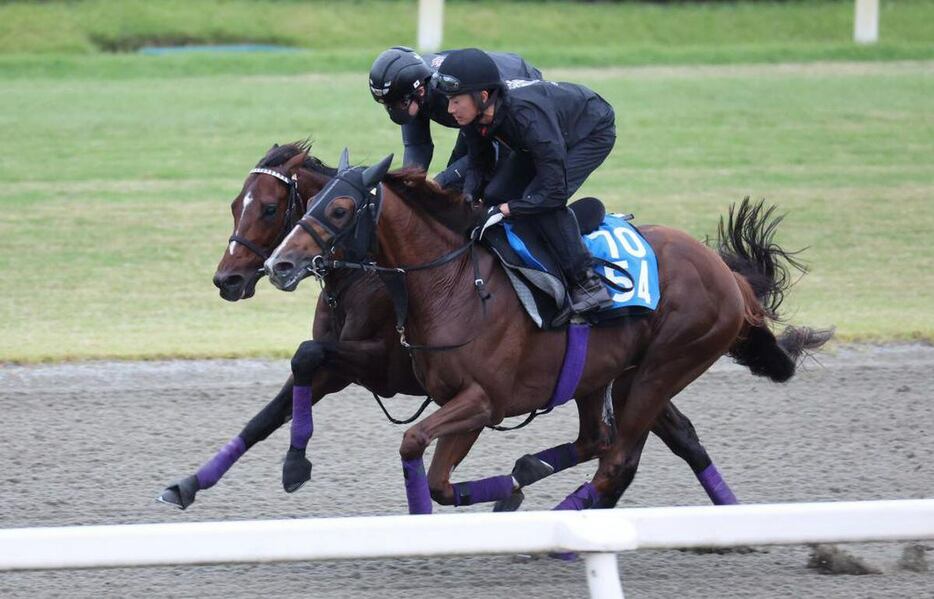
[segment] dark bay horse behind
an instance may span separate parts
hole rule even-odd
[[[328,274],[315,310],[312,340],[301,344],[292,361],[294,377],[285,382],[280,392],[234,437],[196,472],[169,486],[158,499],[184,509],[193,503],[197,492],[213,486],[245,451],[289,421],[294,409],[300,416],[293,421],[293,433],[283,470],[283,486],[292,493],[309,479],[311,466],[304,454],[311,434],[311,404],[355,382],[386,398],[396,394],[425,395],[413,372],[409,356],[398,343],[391,299],[378,277],[372,273],[337,271]],[[261,274],[264,260],[305,212],[307,201],[329,182],[336,172],[308,154],[309,145],[305,142],[272,147],[251,172],[231,205],[234,228],[213,280],[223,298],[229,301],[251,298]],[[686,461],[715,503],[734,503],[735,499],[698,439],[692,423],[672,405],[668,405],[653,430],[674,453]],[[599,438],[583,420],[578,440],[518,459],[514,473],[523,486],[594,456]],[[519,492],[502,508],[515,509],[522,498]]]
[[[369,169],[342,167],[336,179],[318,194],[305,216],[264,264],[274,285],[290,291],[310,272],[321,277],[330,267],[374,270],[395,281],[397,304],[403,306],[396,326],[410,345],[418,378],[441,408],[406,431],[400,448],[410,513],[430,513],[431,499],[450,506],[507,499],[522,483],[510,475],[452,485],[450,476],[486,426],[541,408],[551,395],[566,352],[567,332],[539,330],[525,314],[501,267],[491,253],[466,238],[481,214],[458,195],[441,191],[419,173],[408,171],[387,175],[390,158]],[[601,460],[596,476],[557,506],[566,509],[614,506],[633,478],[646,437],[669,406],[672,398],[726,353],[753,371],[778,382],[790,379],[803,352],[821,347],[831,333],[790,327],[777,339],[769,329],[789,283],[786,265],[792,257],[771,240],[778,221],[769,210],[745,202],[721,228],[719,254],[678,230],[655,225],[640,228],[658,256],[661,300],[656,311],[644,317],[620,320],[619,326],[590,330],[585,364],[573,395],[578,404],[582,430],[600,431],[605,395],[611,393],[616,428],[588,450]],[[364,230],[378,245],[376,266],[345,256]],[[437,438],[438,442],[427,477],[421,461],[424,450]]]

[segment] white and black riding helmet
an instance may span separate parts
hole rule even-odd
[[[499,70],[491,57],[485,52],[476,48],[466,48],[448,53],[438,70],[432,77],[432,88],[448,97],[473,92],[501,90],[504,86]]]
[[[426,85],[432,75],[432,71],[419,54],[410,48],[402,46],[398,46],[386,50],[377,57],[369,72],[369,87],[374,100],[384,105],[392,121],[402,126],[413,119],[408,110],[411,101],[419,102],[417,90]]]
[[[475,122],[489,106],[494,105],[505,88],[505,84],[493,59],[484,51],[474,48],[451,51],[432,78],[432,89],[448,97],[469,93],[478,110]],[[489,96],[484,100],[481,94],[486,90]]]

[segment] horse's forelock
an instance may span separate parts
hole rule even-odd
[[[306,168],[333,177],[337,171],[333,168],[326,165],[316,157],[310,155],[312,143],[309,139],[306,139],[283,145],[274,145],[267,153],[257,164],[256,166],[260,168],[273,168],[281,166],[300,153],[310,153],[302,165]]]

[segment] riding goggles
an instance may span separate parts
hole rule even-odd
[[[454,76],[437,72],[432,74],[432,83],[435,88],[444,94],[452,95],[460,92],[463,85],[460,79]]]

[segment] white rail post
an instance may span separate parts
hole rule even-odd
[[[418,50],[421,52],[435,52],[441,49],[443,30],[443,0],[419,0],[418,29]]]
[[[618,569],[616,553],[589,553],[584,555],[588,586],[591,599],[624,599],[624,595]]]
[[[869,44],[878,42],[879,30],[879,0],[855,0],[854,42],[862,44]]]

